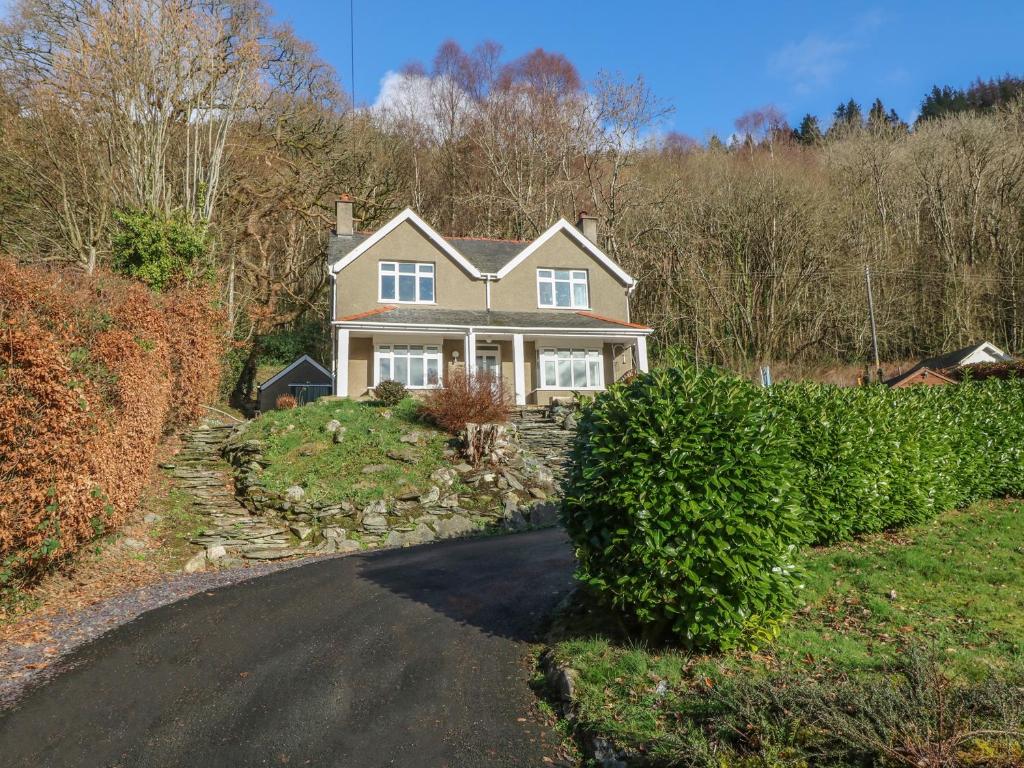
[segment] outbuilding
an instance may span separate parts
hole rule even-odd
[[[333,379],[330,372],[323,366],[308,355],[303,355],[257,386],[257,407],[260,412],[275,410],[278,397],[285,395],[292,395],[298,404],[302,405],[331,394],[333,387]]]

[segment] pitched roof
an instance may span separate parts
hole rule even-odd
[[[492,274],[496,273],[515,258],[524,249],[524,242],[513,240],[495,240],[468,238],[444,238],[481,273]],[[364,233],[349,235],[331,235],[328,244],[328,264],[333,265],[341,260],[372,235]]]
[[[603,265],[625,285],[631,287],[636,282],[620,266],[597,246],[581,234],[577,228],[562,218],[532,241],[509,240],[463,237],[444,237],[436,232],[410,209],[406,209],[374,233],[360,233],[349,235],[331,235],[327,246],[328,266],[332,273],[336,273],[404,221],[410,221],[468,271],[476,270],[478,279],[482,274],[497,275],[500,280],[544,243],[560,232],[564,232],[597,261]]]
[[[904,373],[885,380],[885,384],[891,387],[898,387],[915,379],[925,380],[931,377],[951,384],[956,383],[956,380],[938,371],[925,366],[917,366]]]
[[[912,370],[916,370],[925,367],[936,371],[940,371],[956,367],[967,357],[980,348],[989,347],[992,351],[991,356],[998,361],[1008,360],[1012,358],[988,342],[982,342],[969,345],[956,350],[921,360]]]
[[[343,318],[341,322],[360,322],[391,325],[411,325],[494,328],[519,328],[620,331],[625,333],[652,330],[647,327],[615,320],[581,311],[553,312],[525,311],[469,310],[399,306],[384,308],[370,316]]]
[[[328,378],[333,378],[331,372],[315,360],[308,355],[302,355],[290,364],[286,366],[265,381],[258,385],[259,388],[268,386],[290,372],[304,362],[312,365]]]

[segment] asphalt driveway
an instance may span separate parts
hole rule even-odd
[[[570,587],[572,559],[566,536],[559,529],[511,536],[492,537],[326,560],[199,595],[150,612],[79,649],[67,659],[70,669],[25,695],[14,709],[0,713],[0,762],[7,768],[18,766],[293,766],[410,767],[542,766],[553,753],[558,738],[533,716],[527,644],[534,639],[539,623]]]

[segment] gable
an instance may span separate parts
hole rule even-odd
[[[627,320],[626,294],[630,285],[623,282],[618,275],[567,231],[556,231],[534,247],[510,270],[492,284],[492,308],[500,310],[538,309],[537,269],[577,269],[587,271],[590,303],[589,309],[598,314],[622,320]]]
[[[529,245],[518,255],[497,272],[497,278],[502,279],[511,273],[522,264],[526,263],[536,253],[554,248],[564,248],[566,240],[571,241],[577,248],[588,256],[590,260],[603,268],[624,286],[631,287],[636,283],[618,264],[593,243],[581,234],[578,229],[562,218]]]
[[[442,255],[457,265],[469,276],[480,280],[481,273],[446,240],[411,210],[407,208],[376,232],[367,237],[347,254],[330,266],[331,274],[337,274],[365,254],[377,250],[380,259],[394,259],[417,260],[416,253],[429,253]],[[380,255],[384,253],[396,254],[401,252],[409,253],[403,256]],[[390,238],[392,242],[387,248],[380,246]],[[397,237],[391,237],[397,231]],[[427,245],[432,248],[424,250]],[[401,245],[395,244],[396,239]],[[415,233],[415,238],[409,233]]]

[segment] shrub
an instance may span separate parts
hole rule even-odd
[[[443,387],[430,391],[426,397],[422,409],[424,416],[439,427],[454,434],[462,430],[467,423],[505,423],[512,405],[508,391],[502,386],[499,378],[489,371],[480,371],[470,374],[460,368],[449,372]]]
[[[383,380],[373,390],[375,398],[383,405],[389,407],[396,405],[407,397],[408,393],[406,387],[400,382],[393,380]]]
[[[208,255],[207,231],[204,225],[193,223],[182,213],[166,216],[136,210],[116,211],[114,217],[117,227],[112,239],[113,263],[117,271],[135,278],[156,290],[164,290],[174,284],[205,280],[211,271]]]
[[[791,604],[799,581],[793,565],[794,543],[804,536],[799,519],[798,495],[793,487],[794,465],[791,436],[768,427],[778,418],[777,407],[740,379],[722,376],[708,369],[674,368],[639,376],[626,386],[612,387],[582,411],[563,508],[566,526],[577,547],[578,576],[645,629],[648,638],[659,641],[672,634],[690,646],[733,646],[752,633],[766,632]]]
[[[671,632],[686,645],[729,647],[770,630],[784,615],[796,585],[791,553],[798,545],[839,541],[928,519],[940,511],[980,499],[1024,493],[1024,381],[994,379],[945,387],[847,388],[813,384],[781,384],[765,389],[713,370],[681,367],[641,375],[628,384],[614,386],[583,408],[563,508],[567,528],[577,547],[580,577],[655,638]]]
[[[282,394],[277,397],[275,404],[276,409],[281,410],[286,410],[295,408],[297,405],[297,400],[292,394]]]

